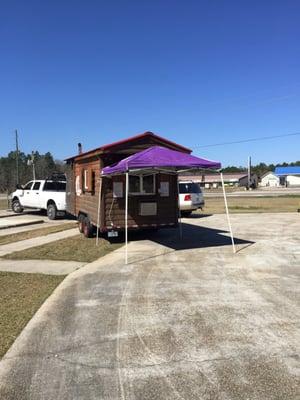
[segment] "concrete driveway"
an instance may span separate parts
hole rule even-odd
[[[174,231],[162,231],[148,240],[140,240],[130,244],[130,265],[123,264],[123,248],[69,275],[30,322],[0,364],[0,398],[7,400],[46,400],[129,399],[141,400],[154,399],[211,399],[269,400],[299,399],[300,345],[299,322],[300,214],[287,214],[233,215],[232,220],[235,237],[240,238],[236,256],[231,253],[230,241],[226,235],[226,220],[224,215],[188,219],[184,221],[184,239],[180,244]]]
[[[20,214],[16,214],[11,211],[0,210],[0,236],[4,235],[17,233],[39,228],[41,227],[45,228],[46,227],[68,223],[73,220],[69,218],[63,218],[55,220],[49,220],[47,216],[38,211],[34,211],[26,212]]]

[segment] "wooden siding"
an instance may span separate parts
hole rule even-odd
[[[128,208],[128,227],[144,227],[154,225],[166,225],[177,224],[178,215],[177,196],[177,176],[165,174],[156,174],[156,195],[129,195]],[[111,179],[107,178],[103,179],[103,200],[104,218],[103,222],[104,228],[114,228],[123,229],[125,226],[125,176],[117,176]],[[140,207],[141,202],[157,202],[157,215],[153,216],[143,216],[139,215]],[[123,183],[123,198],[113,198],[112,188],[113,184],[113,181],[118,181]],[[158,193],[158,189],[161,181],[165,181],[169,182],[169,197],[161,197]]]
[[[76,216],[78,216],[80,212],[87,214],[90,218],[93,223],[97,224],[98,197],[99,193],[99,182],[101,167],[101,160],[97,157],[90,158],[92,159],[79,162],[73,163],[73,174],[68,173],[67,178],[68,182],[70,180],[71,184],[69,184],[71,191],[74,195],[72,196],[67,196],[67,199],[69,198],[69,201],[67,200],[67,211]],[[83,192],[79,195],[76,194],[75,180],[78,175],[80,178],[80,187]],[[82,179],[84,169],[88,171],[88,180],[86,183],[87,189],[83,188]],[[94,171],[95,175],[95,186],[93,191],[92,184],[91,175]]]

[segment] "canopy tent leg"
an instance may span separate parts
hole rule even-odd
[[[236,253],[236,250],[233,235],[232,230],[229,213],[228,208],[227,200],[226,195],[224,181],[222,172],[220,172],[221,179],[223,192],[225,208],[227,217],[228,225],[230,233],[232,243],[233,253]]]
[[[97,247],[99,242],[99,238],[100,220],[101,202],[102,186],[102,178],[100,175],[99,186],[99,194],[98,203],[97,220],[97,224],[96,241],[96,245]]]
[[[179,185],[178,174],[177,177],[177,186],[178,198],[178,202],[179,218],[179,231],[180,239],[182,239],[182,227],[181,218],[180,201]]]
[[[128,172],[126,172],[126,186],[125,193],[126,191],[125,198],[125,265],[129,264],[128,263],[128,193],[129,179]]]

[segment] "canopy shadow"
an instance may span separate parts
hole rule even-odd
[[[229,231],[204,227],[186,223],[182,223],[182,238],[180,238],[178,229],[163,229],[156,232],[131,232],[129,236],[129,240],[144,240],[146,239],[151,240],[157,243],[175,250],[181,250],[199,248],[204,248],[226,246],[230,246],[232,245],[230,236],[225,235]],[[234,241],[236,245],[250,245],[255,243],[255,242],[234,237]]]

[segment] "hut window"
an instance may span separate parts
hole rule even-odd
[[[81,195],[82,191],[81,187],[80,186],[80,176],[78,175],[76,176],[75,185],[76,195],[79,196]]]
[[[140,177],[138,176],[130,175],[129,178],[129,193],[133,194],[134,193],[140,193]]]
[[[84,170],[82,170],[81,173],[81,190],[83,194],[85,190],[85,177]]]
[[[81,184],[82,191],[83,193],[88,190],[88,171],[89,170],[83,169],[81,174],[82,180],[82,186]]]
[[[95,175],[95,171],[91,171],[91,190],[92,194],[95,194],[95,186],[96,182]]]
[[[87,190],[88,190],[88,170],[84,170],[84,189]]]
[[[142,177],[142,187],[143,193],[151,194],[155,193],[155,189],[154,185],[155,181],[155,175],[153,174],[151,175],[147,175]]]
[[[129,193],[132,194],[142,195],[147,194],[155,194],[155,176],[154,174],[151,174],[147,175],[130,175],[129,178]]]

